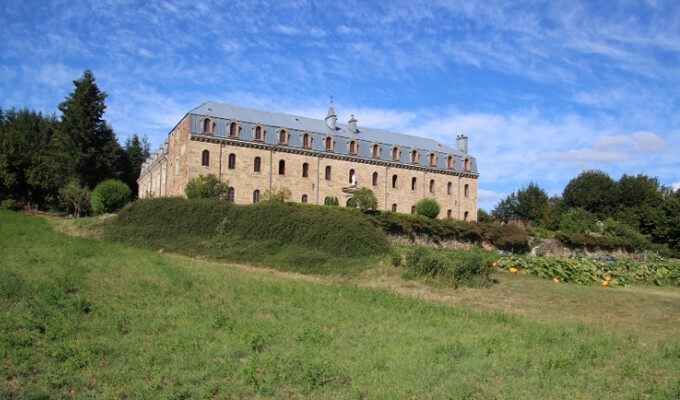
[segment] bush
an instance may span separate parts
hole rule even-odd
[[[414,275],[433,278],[456,287],[460,285],[476,286],[490,284],[489,275],[492,269],[490,255],[481,251],[476,249],[469,251],[444,251],[418,246],[408,253],[406,257],[406,266]]]
[[[290,189],[286,187],[280,187],[282,188],[266,189],[262,196],[262,201],[282,202],[290,201],[292,195]]]
[[[189,180],[185,188],[185,193],[188,199],[208,198],[225,199],[229,190],[228,182],[220,182],[214,174],[209,174],[207,175],[200,175]]]
[[[422,215],[433,219],[437,217],[441,209],[440,205],[438,204],[436,200],[429,198],[424,198],[416,203],[416,212],[418,215]]]
[[[361,210],[365,212],[371,210],[376,210],[378,205],[378,201],[373,191],[369,188],[364,187],[356,190],[350,200],[352,201],[352,206],[358,206]]]
[[[582,208],[573,208],[563,214],[559,224],[560,231],[567,233],[573,233],[580,234],[595,230],[597,220],[597,216],[589,212]]]
[[[7,200],[3,200],[1,204],[2,208],[12,211],[18,212],[24,209],[24,205],[22,202],[12,199],[5,199]]]
[[[99,183],[91,193],[90,202],[94,213],[99,214],[109,212],[114,212],[120,210],[130,199],[132,194],[130,189],[124,182],[117,180],[111,179]]]
[[[69,182],[66,186],[62,187],[59,191],[60,196],[66,204],[64,208],[73,212],[72,217],[77,218],[84,214],[89,213],[89,207],[91,203],[91,193],[89,189],[80,185],[78,181],[74,179]]]

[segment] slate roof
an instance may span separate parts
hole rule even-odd
[[[274,145],[278,143],[277,130],[284,126],[289,132],[289,147],[301,147],[301,134],[306,131],[312,133],[312,150],[324,151],[323,139],[330,134],[335,140],[334,154],[348,154],[346,143],[355,138],[359,145],[358,156],[371,158],[371,145],[376,142],[381,144],[381,159],[390,160],[392,147],[397,144],[402,152],[400,162],[410,163],[410,150],[417,149],[420,154],[419,165],[428,166],[428,154],[434,151],[437,155],[437,167],[444,169],[447,155],[453,155],[455,159],[454,169],[461,172],[463,159],[468,158],[470,162],[470,173],[477,174],[477,168],[475,158],[453,147],[442,144],[432,139],[365,127],[359,124],[357,133],[352,133],[347,124],[337,122],[335,130],[331,130],[326,124],[325,120],[249,108],[209,101],[188,112],[191,117],[190,130],[192,134],[202,134],[201,120],[208,115],[215,124],[213,135],[219,137],[228,137],[228,122],[235,119],[241,127],[239,140],[252,140],[252,129],[257,123],[265,127],[265,143]]]

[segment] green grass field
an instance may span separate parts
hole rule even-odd
[[[528,399],[667,399],[680,397],[680,289],[667,287],[607,288],[560,284],[528,276],[513,276],[499,271],[493,275],[498,282],[489,288],[443,289],[401,279],[402,271],[387,263],[354,276],[306,276],[220,264],[59,234],[49,220],[0,210],[0,355],[0,399],[103,398],[214,398],[423,399],[427,398]]]

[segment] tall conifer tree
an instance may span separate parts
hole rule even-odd
[[[107,124],[103,117],[106,106],[104,102],[108,94],[99,90],[93,74],[90,70],[86,70],[80,79],[73,81],[75,88],[59,106],[62,116],[54,136],[53,144],[54,148],[54,166],[62,185],[75,178],[82,184],[91,188],[95,187],[97,183],[109,178],[122,178],[124,171],[122,150],[115,137],[113,130]]]

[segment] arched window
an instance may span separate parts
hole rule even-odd
[[[411,186],[411,190],[414,191],[416,190],[417,185],[417,181],[416,177],[412,177]]]
[[[410,153],[411,163],[418,163],[419,161],[419,154],[417,150],[415,149],[413,149]]]
[[[464,197],[469,197],[469,185],[467,184],[465,184],[464,189]]]
[[[308,132],[304,132],[302,138],[302,147],[306,148],[310,148],[311,146],[311,140],[312,142],[311,136]]]
[[[357,154],[358,150],[358,145],[356,141],[357,140],[351,140],[349,143],[349,153],[352,154]]]
[[[286,129],[285,128],[281,128],[278,133],[279,139],[279,144],[288,144],[288,133]]]
[[[228,169],[235,169],[236,165],[236,156],[234,153],[230,153],[228,157]]]
[[[203,150],[202,155],[202,160],[201,165],[204,166],[209,166],[210,159],[210,155],[208,150]]]
[[[446,164],[448,169],[453,169],[454,167],[454,158],[452,155],[448,155],[446,159]]]
[[[378,143],[374,143],[372,146],[372,157],[375,158],[379,158],[380,156],[380,146]]]
[[[375,171],[372,175],[372,184],[373,186],[377,186],[378,184],[378,173],[376,172]]]
[[[231,121],[229,125],[229,137],[238,137],[238,123],[234,121]]]
[[[278,171],[279,175],[285,175],[285,162],[284,160],[280,160],[279,162],[279,166]]]
[[[213,123],[210,117],[205,117],[202,122],[202,132],[206,134],[212,134],[213,132]]]
[[[392,176],[392,188],[397,188],[397,181],[398,179],[396,174]]]
[[[307,178],[308,178],[309,170],[309,164],[307,163],[303,163],[302,170],[302,177]]]
[[[411,210],[411,214],[415,214],[416,212],[416,206],[414,205],[412,205]]]
[[[348,177],[348,181],[351,185],[352,182],[352,178],[355,174],[355,170],[350,168]]]
[[[392,149],[391,154],[392,152],[391,156],[392,160],[397,161],[400,159],[400,153],[399,148],[398,146],[394,146]]]
[[[333,149],[333,140],[331,136],[327,136],[324,140],[324,142],[325,150],[330,151],[334,150]]]
[[[256,189],[253,193],[253,203],[255,203],[259,202],[260,195],[260,191]]]
[[[452,211],[453,210],[449,209],[447,211],[447,218],[450,218],[448,219],[452,218]]]
[[[432,178],[429,183],[429,191],[430,193],[434,193],[435,182]]]
[[[470,212],[466,211],[464,213],[464,221],[468,221],[469,213]]]
[[[325,169],[325,180],[331,180],[331,168],[330,166],[326,166]]]
[[[393,212],[397,212],[397,205],[395,202],[393,205],[392,203],[391,210]]]
[[[451,195],[452,193],[452,184],[453,183],[449,182],[447,184],[447,195]]]
[[[470,160],[469,158],[465,158],[463,162],[464,171],[470,171]]]
[[[254,140],[261,141],[263,140],[263,130],[262,126],[258,125],[254,127],[254,135],[253,133],[254,139]]]
[[[228,191],[227,197],[227,201],[233,203],[234,203],[235,199],[235,191],[233,187],[230,187]]]
[[[260,172],[261,168],[261,161],[260,157],[255,157],[254,160],[254,172]]]
[[[436,166],[437,162],[437,157],[435,153],[433,152],[429,154],[429,165],[432,166]]]
[[[308,196],[305,194],[303,194],[301,200],[302,203],[307,203],[308,201]]]

